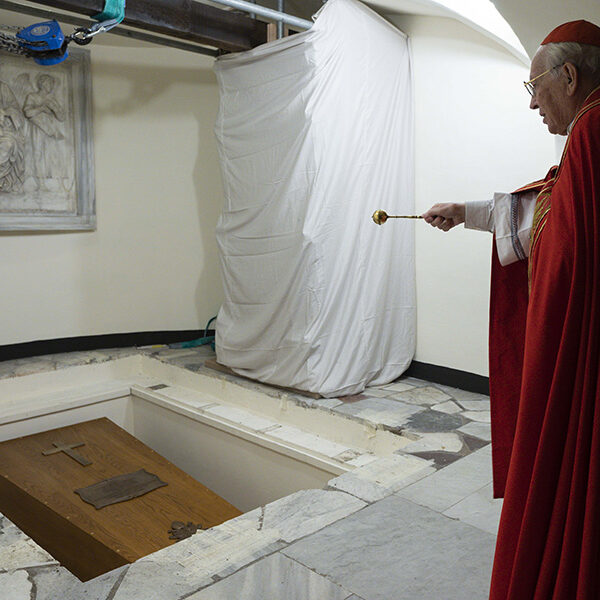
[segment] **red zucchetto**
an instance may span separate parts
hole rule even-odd
[[[556,28],[545,38],[541,44],[571,42],[600,46],[600,27],[590,22],[583,20],[568,22],[561,25]]]

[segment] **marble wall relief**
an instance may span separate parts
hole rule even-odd
[[[44,67],[27,58],[0,52],[0,230],[26,230],[95,229],[94,174],[91,117],[91,83],[89,71],[89,55],[87,51],[74,49],[67,60],[59,65]]]

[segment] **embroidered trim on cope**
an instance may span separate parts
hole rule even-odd
[[[511,215],[510,219],[511,235],[511,241],[514,252],[518,259],[522,260],[526,258],[526,255],[518,235],[519,211],[520,202],[517,196],[513,194],[511,197],[511,209],[510,207]]]

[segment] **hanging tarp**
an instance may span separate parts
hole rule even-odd
[[[413,123],[410,54],[407,37],[357,0],[330,0],[318,14],[311,30],[245,52],[221,57],[215,63],[221,98],[216,128],[224,185],[224,206],[217,230],[225,298],[216,322],[216,359],[240,374],[263,382],[315,392],[328,397],[358,393],[368,385],[385,383],[398,377],[410,364],[415,345],[414,221],[393,221],[383,227],[375,225],[370,216],[379,207],[394,215],[413,212]]]

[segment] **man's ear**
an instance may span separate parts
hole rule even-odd
[[[576,92],[578,88],[579,84],[579,73],[577,67],[573,64],[569,62],[565,62],[562,68],[563,73],[567,79],[567,94],[572,97]]]

